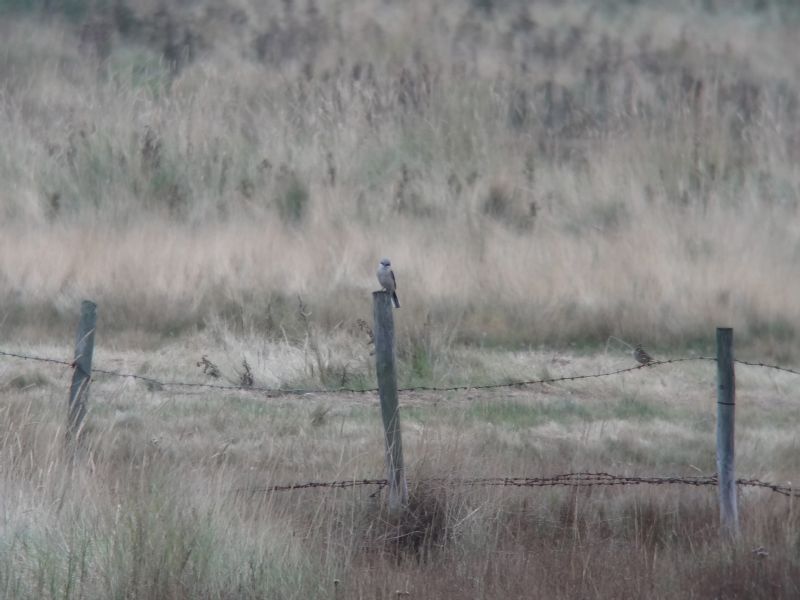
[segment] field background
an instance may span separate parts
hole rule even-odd
[[[69,358],[80,299],[98,302],[97,365],[166,379],[209,380],[196,363],[206,354],[236,384],[247,360],[258,386],[374,386],[369,327],[377,261],[387,255],[395,265],[403,307],[396,313],[401,385],[483,383],[621,368],[632,362],[627,344],[643,343],[657,358],[712,352],[714,325],[734,326],[738,357],[797,365],[800,312],[800,9],[794,2],[770,0],[516,2],[512,0],[203,1],[0,0],[0,336],[2,349]],[[0,589],[7,598],[394,598],[398,590],[414,597],[794,598],[800,578],[800,524],[792,503],[758,492],[744,498],[742,542],[722,551],[717,543],[715,498],[711,490],[504,491],[414,487],[419,542],[401,546],[368,491],[274,495],[235,491],[289,481],[382,475],[379,417],[373,396],[309,396],[287,402],[239,394],[185,394],[97,378],[81,459],[73,465],[63,457],[63,406],[69,372],[3,360],[0,365],[2,391]],[[401,398],[411,477],[547,474],[575,470],[691,475],[714,472],[714,365],[687,363],[602,381],[491,394],[408,395]],[[740,368],[739,472],[769,480],[798,480],[800,398],[793,378]]]

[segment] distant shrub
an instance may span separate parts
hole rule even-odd
[[[141,25],[132,9],[128,5],[123,2],[116,2],[113,7],[113,18],[119,32],[123,35],[129,35],[135,32]]]
[[[279,214],[284,223],[297,225],[301,223],[307,215],[310,193],[307,185],[295,172],[284,165],[281,168],[276,181],[277,192],[276,203]]]
[[[490,186],[487,195],[483,203],[482,209],[484,214],[498,220],[505,220],[511,217],[512,208],[514,203],[513,189],[506,185],[501,183],[495,183]]]
[[[471,0],[470,3],[473,8],[479,11],[482,11],[487,14],[492,14],[497,4],[496,0]]]
[[[145,134],[140,151],[141,157],[142,174],[147,184],[146,192],[148,201],[156,208],[166,208],[169,214],[173,216],[185,216],[189,201],[189,186],[179,160],[165,154],[161,137],[155,131],[148,129]]]
[[[157,207],[166,209],[171,216],[180,217],[185,216],[189,203],[188,187],[183,180],[183,174],[176,164],[170,163],[165,163],[152,173],[149,182],[150,201]]]
[[[537,213],[537,206],[535,202],[528,202],[526,207],[524,201],[517,189],[505,182],[500,181],[490,185],[486,196],[481,206],[481,210],[484,215],[500,223],[521,231],[530,230],[534,225]]]

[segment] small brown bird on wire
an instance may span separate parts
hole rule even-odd
[[[637,362],[643,365],[647,365],[655,361],[646,350],[645,351],[640,343],[635,348],[633,355]]]

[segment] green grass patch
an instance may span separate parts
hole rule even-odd
[[[584,403],[569,399],[560,399],[544,403],[529,404],[518,402],[483,402],[470,406],[466,413],[467,418],[515,428],[536,427],[552,422],[566,424],[578,422],[586,422],[612,420],[635,420],[645,422],[656,420],[674,421],[686,416],[676,409],[633,398],[624,399],[605,403]]]
[[[675,410],[664,405],[652,402],[648,402],[634,397],[623,397],[623,398],[607,406],[608,417],[616,419],[627,420],[650,421],[656,419],[672,420],[676,417]]]
[[[552,421],[559,422],[588,421],[593,419],[592,411],[586,406],[570,400],[560,400],[560,401],[544,404],[527,404],[516,402],[502,402],[492,403],[484,402],[470,406],[466,412],[467,418],[515,428],[536,427]]]

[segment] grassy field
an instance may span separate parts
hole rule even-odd
[[[5,142],[0,152],[0,277],[6,329],[31,323],[66,328],[77,300],[88,295],[99,303],[106,327],[165,335],[195,330],[218,318],[274,336],[303,329],[296,310],[299,295],[326,332],[368,316],[377,260],[385,255],[394,259],[404,306],[415,317],[400,324],[406,337],[419,340],[425,322],[463,342],[511,345],[603,344],[609,334],[663,346],[685,346],[707,339],[706,323],[727,323],[758,350],[783,359],[796,354],[798,229],[800,101],[795,55],[798,12],[790,3],[768,3],[758,11],[747,3],[582,3],[457,2],[397,4],[366,0],[356,3],[238,3],[218,7],[202,2],[156,10],[145,2],[80,16],[77,0],[65,17],[43,20],[8,3],[0,28],[0,134]]]
[[[96,376],[86,431],[75,461],[70,461],[63,441],[68,368],[2,362],[0,370],[3,387],[2,486],[3,520],[0,577],[5,598],[397,598],[400,591],[412,598],[794,598],[800,590],[800,521],[794,501],[765,491],[743,488],[739,498],[743,535],[729,547],[719,539],[715,489],[678,486],[566,489],[469,488],[413,482],[425,478],[552,474],[588,470],[640,475],[706,475],[714,472],[714,365],[708,361],[636,371],[610,379],[492,392],[418,393],[402,395],[403,436],[411,483],[411,515],[398,524],[384,513],[372,488],[265,493],[268,485],[300,481],[383,477],[381,420],[375,396],[342,394],[273,398],[247,393],[150,391],[141,382]],[[794,377],[740,367],[737,435],[738,473],[776,481],[798,480],[796,424],[800,414]],[[518,375],[532,377],[546,368],[554,375],[615,368],[629,363],[625,354],[588,357],[527,353],[494,357],[517,365]],[[197,380],[196,367],[178,361],[181,350],[172,347],[155,361],[143,354],[100,352],[97,360],[129,371],[151,361],[150,376]],[[762,546],[769,556],[752,552]]]
[[[712,353],[714,326],[734,326],[737,357],[797,366],[800,281],[800,62],[796,57],[800,11],[791,1],[614,1],[421,0],[117,2],[0,0],[0,349],[69,359],[80,299],[98,302],[96,366],[170,380],[239,382],[246,361],[259,387],[374,387],[370,298],[380,257],[393,259],[402,307],[396,314],[400,386],[478,384],[592,372],[631,366],[630,346],[641,341],[658,358]],[[7,598],[796,598],[800,593],[800,520],[793,502],[765,491],[741,491],[742,539],[721,546],[714,489],[677,487],[512,490],[412,483],[426,478],[537,475],[594,470],[643,475],[708,475],[714,472],[714,363],[681,363],[602,379],[501,391],[402,394],[403,433],[412,484],[411,517],[393,524],[370,489],[268,493],[257,491],[276,483],[384,476],[380,420],[374,395],[344,394],[267,398],[249,393],[149,389],[135,380],[95,377],[87,426],[75,460],[67,458],[63,437],[68,368],[0,359],[0,593]],[[798,480],[800,398],[793,376],[739,366],[738,474],[782,482]],[[197,364],[206,355],[223,375],[214,381]]]

